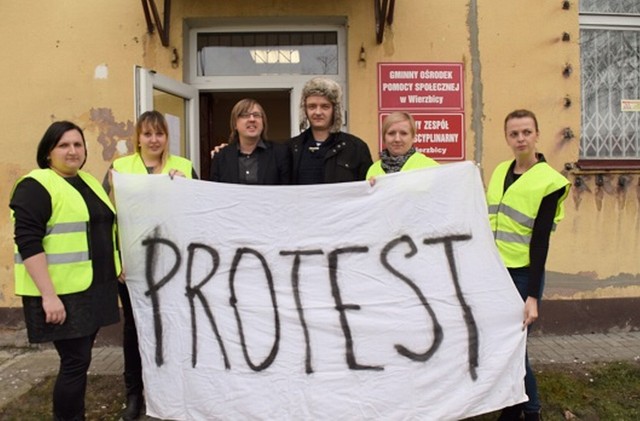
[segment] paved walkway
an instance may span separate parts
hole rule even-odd
[[[602,361],[640,361],[640,332],[627,332],[623,333],[592,334],[569,336],[533,336],[529,338],[528,350],[531,361],[535,364],[576,363]],[[58,363],[57,353],[49,346],[28,346],[24,338],[24,332],[0,333],[0,410],[12,400],[27,392],[32,386],[42,381],[45,377],[56,374]],[[122,351],[120,347],[98,347],[94,348],[90,374],[120,375],[123,371]]]
[[[569,336],[546,336],[530,337],[528,343],[528,351],[531,362],[535,364],[564,363],[604,361],[640,361],[640,332],[634,332],[611,334],[589,334]]]

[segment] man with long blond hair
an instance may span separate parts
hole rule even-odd
[[[289,173],[289,160],[287,149],[285,145],[275,143],[267,140],[268,123],[266,114],[263,108],[256,100],[246,98],[236,103],[231,112],[230,121],[231,130],[229,147],[222,149],[213,157],[210,170],[210,180],[213,181],[246,184],[273,185],[288,184],[290,180]]]
[[[310,184],[343,182],[364,180],[367,172],[372,163],[371,155],[368,146],[364,141],[357,137],[342,131],[342,92],[339,84],[331,79],[316,77],[308,81],[303,88],[300,103],[300,114],[301,118],[300,129],[304,131],[299,135],[291,139],[289,144],[292,155],[292,184]]]

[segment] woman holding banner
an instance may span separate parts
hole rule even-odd
[[[140,115],[137,122],[133,154],[116,159],[112,166],[115,171],[127,174],[165,174],[190,178],[198,178],[191,162],[187,159],[169,153],[168,125],[164,116],[159,111],[149,111]],[[144,401],[143,394],[142,365],[138,345],[138,338],[129,293],[124,281],[124,273],[118,285],[118,291],[122,305],[124,318],[123,334],[124,376],[127,399],[126,407],[122,417],[124,421],[136,419],[141,413]],[[108,173],[103,184],[108,193],[111,189]]]
[[[116,245],[116,222],[114,209],[98,180],[81,169],[86,161],[86,144],[82,130],[76,124],[66,121],[52,123],[38,145],[36,159],[39,167],[17,181],[11,197],[10,205],[15,226],[15,290],[22,298],[28,337],[31,343],[52,342],[60,358],[60,366],[53,390],[53,420],[85,420],[85,395],[93,345],[99,328],[118,322],[117,289],[117,277],[120,272],[120,262]]]
[[[564,216],[563,203],[568,194],[570,184],[568,180],[546,163],[543,154],[535,152],[539,134],[537,118],[533,112],[526,110],[515,110],[505,117],[504,127],[506,142],[516,159],[503,162],[497,166],[491,178],[487,193],[490,223],[500,255],[525,303],[524,311],[523,330],[531,325],[538,317],[538,303],[542,296],[544,284],[544,273],[549,244],[550,235],[553,228]],[[525,420],[539,420],[541,407],[538,397],[536,380],[525,353],[525,391],[530,399],[525,403],[503,409],[499,420],[520,420],[523,413]]]
[[[367,172],[366,179],[370,180],[374,177],[385,174],[440,165],[436,161],[416,151],[413,145],[415,141],[416,137],[415,121],[409,113],[403,112],[393,112],[384,119],[382,127],[382,137],[385,147],[380,154],[380,160],[374,162]]]

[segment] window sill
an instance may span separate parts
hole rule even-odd
[[[595,159],[584,160],[583,158],[574,163],[569,163],[565,164],[565,168],[569,169],[573,169],[572,173],[592,173],[596,172],[601,173],[603,172],[618,173],[622,172],[627,173],[640,173],[640,159],[613,160]]]

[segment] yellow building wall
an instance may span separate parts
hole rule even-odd
[[[386,28],[383,44],[376,44],[373,2],[369,0],[326,0],[322,2],[259,0],[252,3],[229,1],[172,1],[170,48],[163,47],[157,34],[148,34],[140,2],[125,0],[48,1],[26,0],[18,2],[4,2],[0,8],[0,37],[5,40],[0,81],[0,108],[3,112],[0,163],[0,208],[5,210],[0,222],[0,307],[20,306],[13,293],[13,265],[12,230],[8,207],[10,191],[16,179],[35,167],[35,148],[47,126],[55,120],[70,119],[84,128],[90,154],[85,168],[101,180],[118,149],[130,144],[133,133],[133,65],[150,68],[181,81],[188,52],[184,50],[184,20],[196,18],[254,18],[289,17],[294,24],[297,17],[322,16],[346,17],[350,130],[367,141],[374,155],[377,150],[377,62],[460,62],[464,63],[466,157],[477,161],[486,182],[497,163],[511,157],[503,136],[503,117],[515,108],[529,108],[538,114],[541,132],[539,148],[553,167],[560,170],[578,159],[580,127],[579,33],[577,3],[569,11],[561,9],[561,2],[521,0],[498,2],[471,0],[404,0],[396,3],[393,25]],[[558,299],[575,298],[640,297],[639,211],[640,191],[637,174],[625,174],[632,179],[628,189],[617,188],[618,174],[605,177],[601,188],[596,185],[596,176],[587,174],[582,188],[573,190],[566,202],[566,217],[553,237],[548,261],[547,296]],[[570,128],[576,137],[563,140],[563,129]],[[178,66],[171,65],[174,47],[179,55]],[[357,61],[361,47],[365,48],[366,62]],[[562,71],[568,63],[573,69],[567,78]],[[571,35],[569,43],[560,40],[564,31]],[[571,99],[572,106],[564,107],[565,96]],[[567,175],[573,183],[575,175],[572,171]]]

